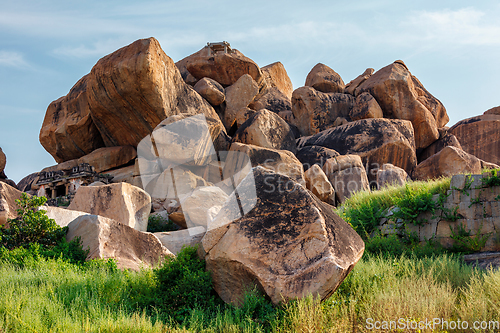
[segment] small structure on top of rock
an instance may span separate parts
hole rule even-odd
[[[229,43],[225,41],[221,42],[217,42],[213,43],[207,42],[207,47],[209,52],[209,56],[215,55],[215,53],[219,52],[228,53],[232,53],[232,50]]]

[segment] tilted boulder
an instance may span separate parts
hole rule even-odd
[[[336,196],[339,202],[342,203],[356,192],[363,191],[367,191],[371,188],[368,180],[366,171],[364,167],[360,156],[356,155],[339,155],[341,156],[334,157],[326,161],[322,168],[329,180],[335,190]]]
[[[344,93],[345,84],[339,74],[329,67],[321,63],[316,64],[306,77],[305,86],[313,87],[315,89],[321,92],[328,93]]]
[[[79,236],[84,250],[89,249],[87,260],[95,259],[99,258],[104,259],[114,258],[119,269],[131,269],[137,271],[144,267],[154,267],[160,264],[166,256],[174,256],[171,252],[161,244],[157,237],[150,233],[141,232],[112,219],[101,216],[93,215],[85,215],[77,218],[68,225],[68,232],[66,236],[68,242]]]
[[[333,124],[338,117],[348,118],[351,111],[354,106],[355,100],[353,96],[347,94],[335,93],[325,93],[318,91],[313,88],[307,86],[296,89],[293,93],[292,98],[292,111],[295,119],[294,123],[299,129],[301,135],[313,135],[329,128],[333,126]]]
[[[176,255],[181,251],[183,247],[188,246],[195,246],[201,243],[201,241],[206,232],[206,228],[202,227],[195,227],[188,230],[179,230],[167,232],[157,232],[153,234],[159,239],[163,246],[167,248],[171,252]]]
[[[205,253],[206,268],[211,272],[215,290],[226,303],[241,304],[246,290],[253,284],[265,293],[274,304],[296,298],[304,297],[310,294],[325,299],[332,295],[363,254],[364,244],[358,234],[344,221],[332,211],[331,206],[322,202],[299,184],[287,190],[283,187],[272,191],[270,185],[294,182],[288,177],[257,167],[252,170],[252,177],[246,177],[237,188],[242,207],[232,204],[225,205],[212,222],[202,241],[202,246]],[[247,197],[248,193],[255,193],[256,202]],[[255,205],[250,210],[246,210],[249,200]],[[249,211],[242,217],[240,211]]]
[[[446,133],[446,134],[432,144],[421,152],[419,156],[419,161],[423,161],[442,150],[443,149],[448,146],[452,146],[462,150],[462,147],[459,141],[454,135],[450,133]]]
[[[225,101],[225,95],[224,88],[216,81],[209,78],[203,78],[194,85],[194,89],[212,105],[217,106],[221,104]]]
[[[416,148],[425,148],[435,141],[439,138],[438,128],[443,127],[449,120],[444,107],[441,102],[431,95],[409,71],[402,61],[396,61],[396,62],[381,69],[371,76],[356,89],[356,96],[364,92],[368,92],[375,98],[382,109],[385,117],[387,118],[407,120],[411,121],[414,129],[415,135]]]
[[[292,96],[293,90],[293,85],[282,63],[280,62],[276,62],[269,65],[262,67],[261,69],[267,84],[268,89],[275,88],[279,91],[290,100]]]
[[[446,177],[463,173],[473,174],[477,174],[481,172],[481,160],[474,156],[460,149],[451,146],[447,146],[437,153],[418,164],[415,170],[414,178],[420,180],[424,180],[438,178],[443,176]]]
[[[54,220],[59,226],[64,227],[66,226],[80,216],[89,215],[89,213],[57,207],[49,206],[42,206],[38,209],[45,211],[45,213],[49,218]]]
[[[295,137],[287,123],[280,117],[276,114],[268,110],[264,109],[254,114],[244,123],[237,130],[233,137],[233,142],[238,142],[255,145],[261,147],[282,150],[288,150],[294,153],[296,152],[296,146]]]
[[[78,189],[68,209],[84,212],[93,215],[98,215],[112,219],[118,222],[140,231],[147,231],[148,218],[151,210],[151,197],[144,190],[126,183],[118,183],[102,186],[83,186]]]
[[[379,105],[373,96],[366,92],[364,92],[357,96],[356,99],[355,104],[349,115],[350,119],[353,121],[362,119],[375,118],[383,118],[383,112]]]
[[[406,171],[401,168],[395,166],[391,164],[384,164],[377,172],[377,183],[379,189],[390,185],[401,186],[405,184],[406,182],[411,180]]]
[[[449,132],[456,136],[464,151],[488,162],[500,165],[500,116],[494,113],[490,113],[479,116],[470,118],[460,121],[450,128]]]
[[[367,68],[364,73],[360,75],[351,81],[347,84],[346,84],[344,92],[352,95],[356,96],[355,91],[356,89],[374,73],[374,69],[372,68]]]
[[[8,224],[8,219],[13,219],[17,218],[17,209],[19,209],[15,201],[16,200],[20,199],[22,192],[11,186],[5,183],[0,182],[0,225],[4,225]]]
[[[305,185],[304,171],[302,165],[291,151],[266,148],[234,142],[231,146],[230,150],[225,161],[223,172],[225,179],[233,177],[236,186],[246,174],[241,172],[244,165],[248,165],[252,167],[261,166],[274,172],[285,175],[293,179],[300,184]]]
[[[187,228],[204,227],[206,229],[209,222],[218,212],[228,198],[228,196],[223,190],[216,186],[204,186],[195,188],[192,193],[185,197],[179,202],[186,221]]]
[[[40,134],[40,141],[46,150],[59,162],[78,158],[104,146],[136,146],[146,136],[164,119],[171,115],[178,114],[194,115],[203,114],[208,118],[218,119],[216,112],[205,100],[183,81],[181,75],[171,59],[164,53],[156,39],[149,38],[139,40],[112,53],[99,60],[90,73],[79,81],[66,97],[60,99],[49,106]]]
[[[239,110],[247,107],[252,102],[259,92],[259,88],[257,84],[250,75],[246,74],[240,77],[234,84],[226,88],[226,107],[223,120],[225,127],[229,130],[234,123],[236,119],[236,115]]]
[[[291,103],[291,99],[285,95],[275,87],[272,87],[267,89],[265,93],[260,97],[252,102],[249,106],[251,108],[258,111],[262,109],[267,109],[277,114],[281,112],[291,111],[292,106]]]
[[[360,156],[367,170],[369,180],[374,181],[376,177],[376,171],[384,164],[389,163],[402,168],[411,176],[416,166],[417,162],[412,124],[408,121],[402,120],[393,120],[377,118],[354,121],[341,126],[326,130],[310,137],[303,137],[299,139],[297,144],[299,149],[306,146],[321,146],[336,150],[340,155],[355,154]]]
[[[316,163],[321,169],[328,159],[341,155],[339,153],[332,149],[320,146],[316,146],[312,145],[313,146],[305,146],[299,149],[296,155],[297,159],[302,163],[305,171],[306,171]]]
[[[335,205],[335,191],[333,187],[324,172],[318,164],[313,164],[304,174],[307,188],[322,201],[327,203],[331,205]]]

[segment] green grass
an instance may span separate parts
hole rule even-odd
[[[463,264],[457,257],[445,255],[431,258],[418,259],[406,256],[391,258],[367,255],[361,259],[333,296],[322,303],[310,296],[275,308],[256,292],[249,292],[242,308],[236,308],[228,305],[191,308],[182,323],[171,320],[158,320],[166,317],[164,313],[157,313],[139,305],[145,294],[153,297],[157,281],[153,269],[136,272],[118,270],[112,263],[100,262],[80,266],[53,259],[39,259],[26,263],[23,267],[10,263],[2,262],[0,268],[0,332],[352,332],[354,327],[360,332],[368,332],[365,326],[368,318],[391,321],[403,318],[416,321],[435,318],[444,318],[450,320],[500,320],[500,271],[482,271]]]

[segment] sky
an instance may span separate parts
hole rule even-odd
[[[304,85],[306,76],[316,63],[324,63],[339,73],[346,84],[370,67],[377,70],[400,58],[430,92],[444,104],[450,118],[449,127],[463,119],[478,115],[491,108],[500,105],[500,3],[496,1],[395,1],[391,0],[327,1],[227,1],[223,0],[157,1],[72,1],[22,1],[0,1],[0,145],[7,157],[6,175],[17,182],[29,174],[56,163],[39,143],[39,133],[48,104],[67,94],[73,85],[90,70],[100,58],[140,38],[156,37],[167,55],[177,61],[199,50],[208,42],[226,41],[262,67],[277,61],[283,62],[295,89]]]

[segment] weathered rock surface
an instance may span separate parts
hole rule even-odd
[[[339,202],[342,203],[356,192],[369,190],[370,187],[366,171],[364,167],[360,156],[356,155],[339,155],[341,156],[334,157],[326,161],[322,168],[329,180],[335,190],[336,196]]]
[[[171,199],[175,199],[180,198],[192,192],[196,188],[200,186],[208,186],[207,182],[200,176],[187,169],[177,166],[166,169],[158,175],[154,176],[148,183],[144,184],[145,177],[143,175],[142,177],[146,192],[148,192],[152,198]]]
[[[371,181],[375,181],[377,169],[384,164],[389,163],[404,169],[410,176],[417,164],[412,124],[408,121],[400,120],[378,119],[364,119],[348,123],[345,125],[326,130],[313,136],[300,138],[297,144],[299,149],[306,146],[321,146],[336,150],[340,155],[354,154],[359,155],[362,159],[363,165],[367,166],[368,177]]]
[[[345,84],[339,74],[329,67],[321,63],[316,64],[306,77],[305,86],[313,87],[315,89],[321,92],[328,93],[344,93]]]
[[[324,172],[318,164],[313,164],[304,174],[307,188],[322,201],[327,203],[331,205],[335,205],[335,191]]]
[[[430,146],[423,150],[419,156],[419,160],[422,161],[426,160],[428,158],[437,153],[447,146],[451,146],[455,147],[459,149],[463,149],[460,143],[456,137],[452,134],[451,133],[447,133],[442,137],[430,145]]]
[[[320,165],[321,169],[327,160],[333,157],[339,156],[339,153],[332,149],[320,146],[310,145],[312,146],[305,146],[299,149],[296,155],[297,159],[303,164],[304,171],[306,171],[315,164]]]
[[[264,291],[274,304],[310,294],[325,299],[333,293],[363,254],[364,245],[361,239],[352,228],[333,212],[330,206],[323,203],[304,188],[297,184],[294,190],[284,191],[270,191],[270,184],[293,182],[290,178],[258,167],[253,170],[253,177],[247,177],[237,188],[243,207],[247,204],[244,195],[250,187],[255,187],[257,199],[255,206],[246,215],[241,216],[237,205],[228,205],[223,207],[212,223],[202,241],[207,270],[211,271],[215,289],[223,300],[228,303],[241,304],[244,292],[249,285],[255,284],[260,290]]]
[[[492,108],[488,110],[483,113],[484,115],[491,114],[496,115],[500,115],[500,106],[498,106],[493,108]]]
[[[385,164],[380,167],[377,172],[376,178],[379,189],[390,185],[402,186],[408,181],[412,180],[411,179],[404,169],[395,166],[391,164]]]
[[[16,218],[17,214],[16,210],[19,208],[15,202],[15,200],[20,199],[22,192],[11,186],[5,183],[0,182],[0,225],[3,225],[7,224],[7,220]]]
[[[226,88],[226,107],[223,121],[226,128],[229,130],[235,121],[237,112],[241,109],[247,107],[252,102],[259,92],[259,88],[257,84],[250,75],[246,74],[238,79],[234,84]]]
[[[258,111],[256,111],[247,107],[246,107],[237,111],[236,116],[236,121],[238,128],[254,114]]]
[[[31,191],[31,186],[38,180],[39,174],[40,173],[36,172],[25,177],[17,184],[17,188],[22,192],[27,192]]]
[[[213,106],[217,106],[221,104],[225,101],[225,97],[224,88],[216,81],[205,77],[198,81],[194,86],[195,91],[199,93],[203,97]]]
[[[464,151],[477,157],[485,161],[497,164],[500,164],[500,115],[490,113],[484,115],[470,118],[460,121],[450,128],[449,132],[456,136]]]
[[[126,183],[118,183],[102,186],[83,186],[78,189],[68,209],[84,212],[93,215],[98,215],[112,219],[118,222],[140,231],[147,231],[148,218],[151,210],[151,198],[144,190]]]
[[[4,171],[6,164],[6,157],[1,148],[0,146],[0,178],[6,178],[4,172]]]
[[[481,161],[476,157],[460,149],[451,146],[447,146],[437,153],[417,165],[414,174],[414,179],[424,180],[438,178],[442,176],[448,177],[463,173],[481,173]]]
[[[267,84],[267,88],[275,88],[283,94],[290,100],[292,96],[293,90],[293,86],[291,81],[282,63],[280,62],[276,62],[261,68],[263,74]]]
[[[244,123],[237,130],[233,137],[233,142],[239,142],[247,144],[250,144],[262,147],[280,150],[288,150],[294,153],[296,152],[296,146],[295,137],[287,123],[275,113],[265,109],[263,109],[254,114]]]
[[[366,92],[364,92],[357,96],[356,99],[355,104],[349,115],[352,121],[363,119],[374,118],[383,118],[383,112],[379,105],[373,96]]]
[[[117,266],[122,269],[127,269],[138,270],[143,267],[153,267],[161,263],[164,257],[173,255],[168,249],[163,246],[156,236],[152,234],[141,232],[114,220],[102,216],[92,215],[85,215],[77,218],[68,225],[68,232],[66,237],[69,242],[76,237],[80,237],[83,249],[89,249],[87,260],[100,258],[105,259],[112,258],[116,259]]]
[[[42,206],[38,209],[44,210],[46,214],[49,218],[54,220],[59,226],[64,227],[66,226],[80,216],[89,215],[89,213],[57,207],[49,206]]]
[[[360,75],[351,81],[347,84],[346,84],[344,92],[352,95],[356,96],[355,91],[357,87],[365,81],[374,73],[374,69],[372,68],[367,68],[364,73]]]
[[[305,179],[302,165],[291,151],[266,148],[234,142],[231,146],[230,150],[226,159],[223,171],[225,180],[233,176],[236,185],[244,178],[249,171],[244,168],[250,166],[252,167],[261,166],[274,172],[285,175],[293,179],[300,184],[305,185]]]
[[[206,229],[209,222],[219,211],[229,196],[221,189],[215,186],[206,186],[204,187],[198,187],[190,194],[180,201],[180,205],[186,221],[187,228],[203,227]]]
[[[153,234],[159,239],[163,246],[167,248],[170,252],[176,255],[180,252],[183,247],[188,246],[195,246],[201,243],[202,238],[205,235],[206,229],[202,227],[195,227],[188,230],[181,230],[166,232],[158,232]]]
[[[347,94],[335,93],[325,93],[318,91],[313,88],[305,86],[297,89],[293,92],[292,99],[292,111],[295,118],[295,124],[299,129],[301,135],[313,135],[333,126],[334,121],[339,117],[347,118],[354,106],[355,100],[353,96]]]
[[[272,88],[268,88],[264,94],[249,105],[249,107],[255,110],[267,109],[277,114],[284,111],[291,111],[291,99],[285,95],[275,87],[270,87]]]
[[[402,61],[396,61],[396,62],[381,69],[371,76],[356,89],[356,95],[360,94],[364,92],[368,92],[375,98],[382,109],[385,117],[411,121],[414,129],[415,135],[416,148],[425,148],[435,141],[439,138],[438,128],[443,127],[449,120],[444,107],[436,98],[429,93],[425,89],[417,79],[413,77]]]
[[[76,159],[90,153],[96,149],[105,146],[103,139],[92,118],[90,101],[89,100],[89,81],[94,78],[89,74],[83,77],[75,84],[67,95],[53,102],[48,106],[39,136],[40,143],[54,158],[58,163],[69,160]]]
[[[202,114],[210,118],[217,119],[217,115],[211,106],[189,86],[185,84],[177,68],[169,57],[164,53],[156,39],[150,38],[137,41],[114,52],[98,61],[89,74],[80,80],[66,97],[60,99],[49,106],[40,134],[40,141],[46,150],[59,162],[78,158],[104,146],[136,146],[146,136],[151,133],[155,126],[168,116],[181,113],[189,115]]]

